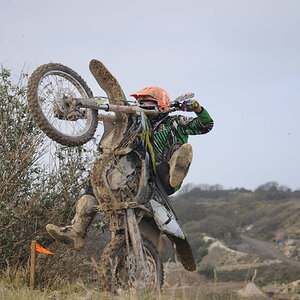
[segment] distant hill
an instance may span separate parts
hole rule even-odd
[[[232,246],[240,242],[240,233],[266,241],[293,239],[300,240],[300,191],[291,191],[290,189],[275,182],[270,182],[260,186],[253,191],[241,188],[226,190],[219,185],[201,185],[190,188],[183,187],[183,192],[172,198],[172,202],[178,215],[191,242],[196,259],[200,260],[205,253],[205,249],[202,238],[204,233],[217,239],[224,241],[227,245]]]
[[[182,223],[191,244],[199,272],[212,280],[216,271],[219,281],[237,281],[252,277],[256,269],[258,273],[256,280],[262,285],[273,282],[286,282],[299,279],[300,251],[300,192],[291,190],[274,182],[269,182],[259,187],[253,191],[241,188],[225,190],[219,185],[204,185],[183,187],[182,192],[171,199],[175,210]]]

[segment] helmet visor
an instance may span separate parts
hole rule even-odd
[[[152,98],[141,98],[143,99],[138,99],[139,104],[142,105],[152,106],[156,106],[158,105],[158,101]]]

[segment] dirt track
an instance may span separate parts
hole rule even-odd
[[[166,295],[174,297],[197,298],[199,295],[209,293],[224,293],[228,292],[234,294],[245,286],[244,278],[239,282],[217,282],[215,283],[207,280],[204,276],[199,274],[197,271],[191,272],[184,270],[181,264],[171,263],[167,263],[165,266],[166,275],[165,282],[163,289],[163,295]],[[279,260],[291,265],[300,267],[300,262],[289,259],[285,257],[279,252],[274,244],[241,235],[242,243],[237,246],[237,250],[246,253],[253,253],[266,258],[266,259]],[[248,265],[248,264],[229,266],[223,267],[223,269],[238,268],[247,268],[255,266],[258,267],[269,263],[260,263]],[[286,300],[291,298],[282,298]]]
[[[279,252],[274,244],[255,239],[244,235],[241,235],[242,242],[241,244],[237,246],[237,250],[243,252],[250,253],[254,253],[267,258],[274,259],[278,259],[284,262],[300,268],[300,262],[295,261],[287,258],[285,257]]]
[[[180,263],[171,263],[173,262],[164,264],[165,272],[165,285],[164,283],[162,294],[167,296],[188,298],[188,299],[192,298],[196,299],[199,295],[214,292],[236,292],[244,286],[244,282],[217,282],[215,283],[207,280],[204,275],[200,275],[197,271],[189,272],[184,269]]]

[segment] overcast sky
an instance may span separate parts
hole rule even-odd
[[[300,0],[154,0],[150,1],[136,0],[53,0],[49,1],[37,0],[18,1],[14,0],[0,0],[0,62],[17,76],[23,66],[31,73],[37,66],[50,62],[57,62],[69,66],[85,78],[95,95],[103,94],[88,69],[89,61],[94,58],[102,61],[119,81],[126,95],[149,85],[157,85],[167,90],[172,98],[187,92],[194,92],[200,103],[209,111],[215,122],[215,127],[209,134],[189,138],[194,150],[194,159],[186,183],[222,184],[225,188],[242,187],[253,189],[267,181],[276,181],[293,189],[300,189],[299,171],[300,121],[299,115],[300,107]]]

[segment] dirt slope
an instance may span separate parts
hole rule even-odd
[[[284,256],[277,250],[275,245],[271,243],[259,240],[243,235],[241,235],[242,242],[241,244],[237,246],[237,249],[242,252],[253,253],[257,254],[266,258],[274,259],[278,259],[288,264],[289,264],[300,267],[300,262],[295,261],[287,258]]]

